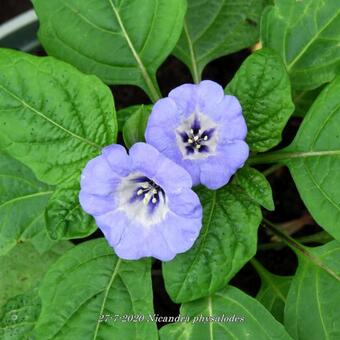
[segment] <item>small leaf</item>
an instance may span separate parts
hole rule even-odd
[[[32,242],[35,247],[40,251],[46,250],[53,244],[47,237],[44,217],[44,212],[47,202],[53,191],[51,187],[37,180],[31,170],[19,162],[8,156],[0,152],[0,250],[0,256],[8,253],[17,243],[27,241]]]
[[[222,0],[205,0],[201,1],[193,0],[188,0],[188,8],[186,16],[184,29],[175,49],[173,53],[189,67],[195,81],[198,82],[205,66],[211,61],[219,57],[230,54],[252,45],[256,42],[259,36],[259,23],[262,11],[266,3],[265,0],[242,1]]]
[[[117,129],[113,100],[110,90],[97,77],[84,75],[71,66],[50,57],[41,58],[14,51],[1,49],[0,54],[0,147],[6,152],[31,168],[39,179],[50,184],[58,184],[69,178],[72,174],[83,168],[87,161],[97,155],[103,146],[114,143],[116,139]]]
[[[266,270],[263,266],[254,259],[251,261],[258,273],[261,279],[261,287],[256,297],[256,299],[264,305],[273,315],[279,322],[283,322],[284,309],[289,288],[291,283],[292,277],[288,276],[283,276],[275,275]]]
[[[97,227],[92,217],[84,212],[79,203],[80,179],[80,174],[77,174],[68,181],[58,186],[48,201],[48,205],[46,211],[46,226],[50,237],[55,240],[80,238],[88,236],[95,231]]]
[[[208,297],[181,305],[180,314],[181,315],[190,317],[190,322],[181,322],[164,326],[160,331],[160,340],[190,340],[195,339],[202,340],[225,339],[254,339],[269,340],[278,339],[287,340],[291,339],[281,324],[275,320],[273,316],[256,300],[234,287],[228,285],[228,287]]]
[[[109,0],[105,1],[97,0],[68,1],[50,0],[32,0],[40,22],[39,38],[48,53],[72,64],[84,72],[95,74],[108,84],[126,84],[137,85],[144,89],[153,101],[157,100],[160,96],[156,81],[155,73],[160,65],[172,51],[181,33],[186,9],[186,1],[180,0],[142,0],[133,0],[125,1]]]
[[[197,189],[203,208],[203,227],[200,234],[193,247],[186,253],[177,255],[173,261],[163,263],[163,272],[166,289],[172,300],[178,303],[190,301],[212,294],[228,282],[256,252],[257,238],[257,229],[261,220],[261,212],[259,206],[255,203],[237,186],[232,183],[217,191],[212,191],[201,188]]]
[[[17,295],[22,294],[36,287],[39,283],[51,264],[55,262],[59,256],[72,247],[71,243],[65,241],[59,242],[50,250],[42,254],[37,252],[30,243],[20,243],[13,248],[6,256],[0,256],[0,306],[3,306],[8,300]]]
[[[284,149],[280,154],[282,160],[289,168],[302,198],[309,211],[318,224],[319,224],[336,239],[340,240],[340,193],[339,189],[340,177],[340,135],[339,131],[340,121],[340,99],[339,95],[340,87],[340,77],[337,77],[334,81],[325,88],[311,107],[299,129],[298,133],[291,145]]]
[[[123,132],[123,128],[126,122],[129,118],[132,115],[138,110],[140,109],[141,105],[134,105],[118,110],[117,113],[118,128],[119,132]]]
[[[296,273],[292,281],[288,295],[285,313],[285,326],[289,333],[296,339],[316,340],[323,339],[336,340],[340,338],[340,312],[339,308],[340,300],[340,282],[326,272],[321,268],[315,265],[304,256],[300,256],[298,268]],[[325,245],[318,247],[308,249],[314,256],[318,258],[338,275],[340,275],[340,243],[336,241],[332,241]]]
[[[261,205],[271,211],[275,209],[272,195],[272,191],[269,183],[264,175],[258,171],[252,168],[248,167],[244,167],[238,171],[235,176],[236,183],[240,186],[253,201]]]
[[[148,318],[149,314],[153,315],[153,305],[150,267],[151,263],[149,259],[137,261],[124,261],[116,257],[104,239],[97,239],[83,243],[67,253],[49,269],[40,287],[40,294],[42,301],[42,311],[35,331],[38,339],[92,339],[157,339],[157,329],[155,324]],[[127,315],[145,315],[145,322],[128,322]]]
[[[136,110],[128,119],[125,124],[123,130],[123,136],[125,144],[129,149],[134,143],[139,142],[144,142],[144,134],[149,116],[152,108],[151,104],[147,106],[141,105]]]
[[[324,83],[329,82],[340,72],[340,54],[339,50],[340,36],[340,13],[339,2],[336,0],[306,0],[302,1],[290,0],[275,0],[275,6],[268,7],[263,15],[261,26],[261,38],[265,47],[269,47],[277,51],[283,59],[289,73],[294,88],[302,90],[308,90],[316,88]]]
[[[267,49],[262,49],[249,56],[242,65],[231,82],[226,88],[226,92],[237,97],[241,104],[248,128],[247,141],[252,151],[256,151],[263,152],[277,145],[281,140],[281,133],[294,109],[291,97],[291,92],[289,79],[284,66],[278,55],[272,51]]]

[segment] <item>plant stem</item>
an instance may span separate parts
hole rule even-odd
[[[311,235],[303,236],[305,237],[296,238],[295,240],[301,243],[319,243],[324,244],[334,239],[327,233],[328,232],[322,231]],[[285,244],[281,239],[280,241],[261,244],[258,247],[259,250],[266,250],[279,249],[284,248]]]
[[[295,152],[290,152],[282,150],[279,150],[274,152],[256,154],[252,156],[248,160],[248,164],[251,165],[257,164],[280,163],[284,163],[290,159],[301,158],[317,157],[328,156],[340,156],[340,150],[315,151]]]
[[[319,258],[315,256],[311,253],[301,244],[288,235],[281,231],[276,225],[265,219],[262,220],[266,223],[264,225],[274,234],[278,237],[290,247],[293,251],[296,250],[307,258],[313,263],[317,266],[321,268],[338,281],[340,282],[340,277],[332,270],[323,263]]]
[[[267,177],[268,176],[275,172],[277,170],[283,167],[283,165],[279,163],[277,164],[275,164],[262,172],[263,175]]]

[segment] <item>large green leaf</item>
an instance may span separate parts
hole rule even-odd
[[[40,299],[38,295],[38,291],[36,287],[35,289],[11,298],[2,307],[2,315],[0,312],[0,335],[1,339],[6,340],[18,339],[23,340],[31,340],[30,336],[39,315],[41,307]]]
[[[279,56],[274,52],[268,49],[261,49],[253,54],[243,63],[233,79],[226,89],[227,93],[234,95],[238,98],[242,106],[248,129],[247,141],[252,151],[265,151],[273,147],[279,143],[281,139],[281,133],[294,109],[291,97],[291,92],[289,79],[284,66]]]
[[[317,88],[323,83],[331,81],[340,71],[340,8],[338,0],[305,0],[301,1],[291,0],[275,0],[275,6],[267,9],[263,16],[261,27],[261,36],[264,46],[275,49],[282,57],[290,75],[293,86],[296,88],[305,90]]]
[[[262,303],[273,315],[279,322],[283,322],[284,310],[287,298],[288,291],[291,283],[292,277],[288,276],[281,276],[273,274],[268,271],[258,262],[254,259],[250,260],[258,273],[261,279],[261,287],[256,297],[256,299]]]
[[[236,173],[235,178],[236,183],[242,188],[253,201],[261,205],[270,211],[274,210],[274,204],[273,200],[272,191],[269,183],[266,179],[264,175],[255,169],[245,166]]]
[[[137,142],[141,142],[145,141],[144,136],[145,131],[148,120],[152,107],[151,105],[141,105],[136,108],[136,110],[127,120],[124,126],[123,131],[123,136],[125,144],[129,149],[133,144]]]
[[[273,316],[256,300],[234,287],[228,285],[228,287],[208,297],[182,305],[179,313],[190,318],[190,322],[182,322],[169,325],[162,327],[160,331],[160,336],[161,340],[186,340],[241,339],[259,339],[263,340],[284,339],[291,339],[281,324],[275,320]]]
[[[217,191],[213,191],[199,188],[198,192],[203,208],[203,227],[199,237],[192,248],[186,253],[177,255],[173,261],[163,263],[163,271],[166,289],[173,301],[178,303],[190,301],[213,293],[225,285],[256,252],[257,234],[257,229],[261,219],[261,212],[259,206],[235,184],[231,184]]]
[[[252,45],[257,41],[259,34],[259,22],[263,8],[267,0],[240,0],[236,1],[230,0],[188,0],[188,8],[185,20],[184,29],[175,49],[174,54],[186,64],[190,69],[195,81],[198,82],[204,67],[212,60],[224,55],[232,53]]]
[[[148,318],[149,314],[153,315],[152,289],[151,284],[150,259],[135,261],[123,261],[115,256],[112,248],[108,246],[104,239],[98,239],[83,243],[67,253],[56,262],[47,273],[40,288],[40,294],[42,301],[42,311],[37,325],[36,332],[38,339],[59,339],[66,340],[80,339],[84,340],[89,339],[157,339],[157,329],[155,324]],[[149,322],[124,322],[124,315],[144,315]]]
[[[50,184],[56,184],[62,182],[84,166],[87,160],[97,155],[102,147],[115,141],[117,130],[113,99],[110,90],[94,76],[85,76],[71,66],[49,57],[45,58],[40,58],[9,50],[0,50],[0,148],[32,168],[39,179]]]
[[[74,1],[46,0],[32,0],[40,21],[40,27],[39,38],[48,53],[75,65],[84,72],[96,74],[103,80],[110,84],[127,84],[138,85],[146,91],[152,100],[158,100],[159,94],[155,74],[158,68],[173,49],[181,33],[186,9],[186,1],[180,0],[131,0],[80,0]]]
[[[296,273],[294,277],[288,294],[285,312],[285,326],[294,339],[319,340],[321,339],[336,340],[340,338],[340,282],[319,267],[314,265],[309,259],[301,255],[299,258],[299,265]],[[338,275],[340,275],[340,243],[336,241],[332,241],[325,245],[315,248],[309,248],[309,252],[320,259],[326,265]]]
[[[76,173],[74,177],[58,186],[50,198],[46,210],[46,226],[50,237],[55,240],[81,238],[93,233],[97,227],[92,217],[84,212],[79,203],[80,179],[80,174]]]
[[[337,77],[319,96],[307,114],[302,124],[299,129],[298,133],[291,145],[278,155],[288,166],[291,172],[300,194],[305,204],[315,220],[335,238],[340,240],[340,193],[339,189],[340,177],[340,135],[339,131],[340,121],[340,77]]]
[[[36,287],[39,283],[51,264],[55,262],[59,256],[72,247],[71,243],[64,241],[58,243],[50,250],[42,254],[36,251],[30,243],[20,243],[13,248],[6,256],[0,256],[0,309],[5,303],[9,299],[19,294],[22,294]]]
[[[38,181],[33,174],[31,170],[16,160],[0,152],[0,255],[7,253],[19,242],[28,241],[32,242],[37,249],[43,251],[53,244],[47,237],[44,216],[44,212],[48,199],[52,193],[52,188]]]
[[[319,86],[321,87],[308,91],[294,91],[293,94],[293,99],[295,106],[294,116],[305,117],[305,116],[313,103],[324,87],[325,86]]]

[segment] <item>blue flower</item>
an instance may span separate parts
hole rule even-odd
[[[148,256],[152,256],[161,260],[166,261],[173,259],[176,254],[184,252],[190,249],[198,236],[202,223],[202,208],[198,196],[191,190],[192,182],[190,175],[182,168],[167,158],[152,146],[144,143],[137,143],[130,150],[128,155],[124,147],[115,144],[104,148],[101,155],[89,161],[82,173],[81,180],[80,202],[83,209],[94,217],[103,234],[118,256],[125,259],[137,259]]]
[[[145,136],[147,142],[155,147],[162,153],[184,168],[191,174],[194,186],[200,183],[211,189],[217,189],[228,183],[231,177],[245,162],[249,155],[249,148],[245,141],[247,129],[240,104],[236,97],[224,94],[223,88],[215,82],[209,81],[202,81],[199,85],[189,84],[181,85],[170,92],[168,97],[160,100],[153,107],[147,126]]]

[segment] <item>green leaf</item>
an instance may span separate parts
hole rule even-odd
[[[129,149],[134,143],[139,142],[144,142],[144,134],[150,113],[151,113],[152,106],[150,105],[145,106],[141,104],[136,110],[128,119],[125,124],[123,130],[123,136],[125,144]]]
[[[295,106],[294,116],[305,117],[306,114],[317,97],[320,93],[324,86],[322,86],[318,88],[310,91],[294,91],[293,95],[293,99]]]
[[[235,178],[236,182],[245,192],[253,201],[261,205],[271,211],[275,209],[272,195],[272,191],[269,183],[264,175],[258,171],[250,167],[245,166],[236,173]]]
[[[0,256],[0,307],[4,305],[6,301],[17,295],[22,294],[36,287],[40,282],[42,278],[50,266],[56,261],[59,256],[72,247],[71,243],[65,241],[57,243],[51,250],[42,254],[36,251],[30,243],[20,243],[13,248],[6,256]]]
[[[39,38],[48,53],[77,66],[82,71],[95,74],[108,84],[130,84],[139,86],[146,91],[152,100],[156,101],[160,96],[155,74],[158,68],[174,48],[183,28],[183,22],[186,9],[186,2],[182,0],[143,0],[142,4],[140,0],[123,1],[119,0],[96,1],[88,0],[77,1],[41,0],[32,0],[40,22]]]
[[[285,312],[285,326],[289,333],[296,339],[302,339],[314,340],[324,339],[335,340],[340,338],[340,312],[339,308],[340,300],[340,282],[319,267],[310,262],[306,257],[301,255],[299,258],[299,263],[297,271],[294,277],[288,294]],[[340,242],[333,241],[323,246],[313,248],[309,248],[309,251],[340,276]]]
[[[41,58],[14,51],[1,49],[0,54],[0,148],[30,167],[41,181],[51,184],[60,183],[69,178],[73,173],[82,169],[86,162],[97,155],[102,147],[115,142],[117,130],[113,99],[110,90],[95,77],[84,75],[71,66],[49,57]]]
[[[40,287],[40,294],[42,301],[42,311],[36,329],[37,339],[60,339],[64,340],[71,339],[157,339],[157,329],[154,322],[124,322],[124,315],[144,315],[146,319],[149,314],[153,315],[152,288],[151,284],[150,259],[135,261],[123,261],[115,256],[112,248],[108,246],[104,239],[96,239],[79,245],[67,253],[49,269]],[[114,321],[115,315],[120,316]],[[103,316],[107,316],[107,321]]]
[[[32,339],[30,336],[39,315],[41,307],[40,299],[38,295],[38,291],[36,288],[23,294],[18,295],[9,299],[3,307],[3,311],[2,316],[0,313],[0,338],[6,340],[14,339],[27,340]]]
[[[47,185],[40,182],[36,179],[31,170],[19,162],[8,156],[0,152],[0,250],[0,255],[3,255],[10,251],[17,243],[27,241],[32,242],[38,250],[45,250],[53,244],[48,240],[44,218],[44,212],[48,199],[52,193],[52,188]]]
[[[267,8],[263,16],[261,24],[261,36],[264,46],[269,47],[277,51],[283,59],[289,73],[294,88],[302,90],[308,90],[316,88],[324,83],[332,80],[340,72],[340,51],[339,47],[340,39],[340,9],[338,0],[306,0],[302,1],[290,0],[275,0],[275,6]]]
[[[284,66],[279,56],[271,50],[265,49],[261,49],[253,54],[243,63],[233,79],[226,89],[226,93],[234,95],[238,98],[242,106],[248,129],[247,141],[251,150],[262,152],[267,150],[278,144],[281,140],[281,133],[294,109],[294,106],[291,99],[291,92],[289,79]]]
[[[75,177],[64,183],[59,185],[49,199],[46,211],[46,226],[50,237],[55,240],[80,238],[85,237],[93,233],[97,227],[92,217],[84,212],[79,203],[80,179],[80,174],[76,173]]]
[[[259,262],[252,258],[251,262],[255,268],[259,275],[261,279],[261,287],[256,297],[256,299],[264,305],[273,315],[279,322],[283,322],[284,310],[286,302],[286,299],[291,282],[292,277],[288,276],[281,276],[273,274],[266,270]]]
[[[172,300],[178,303],[190,301],[206,296],[213,293],[225,285],[243,266],[256,253],[257,237],[257,229],[261,220],[261,212],[259,206],[235,184],[231,184],[217,191],[213,191],[201,188],[197,189],[203,208],[203,227],[199,237],[192,248],[186,253],[177,255],[173,261],[163,263],[163,272],[166,289]]]
[[[162,327],[160,331],[160,340],[199,340],[228,339],[259,339],[263,340],[284,339],[291,339],[281,324],[275,320],[273,316],[256,300],[234,287],[230,286],[208,297],[182,305],[179,314],[190,318],[190,322],[180,322]]]
[[[134,105],[118,110],[117,113],[118,128],[119,132],[123,132],[123,128],[126,122],[129,118],[132,115],[138,110],[140,109],[141,105]]]
[[[299,192],[304,202],[314,219],[329,233],[336,239],[340,240],[340,193],[339,189],[340,177],[340,135],[339,131],[340,121],[340,99],[339,95],[340,87],[340,77],[337,77],[334,81],[323,90],[307,114],[302,124],[299,129],[298,133],[291,145],[282,151],[279,155],[290,170]]]
[[[185,20],[184,29],[175,49],[173,53],[189,67],[195,81],[198,82],[205,66],[211,61],[219,57],[235,52],[252,45],[256,42],[259,36],[259,23],[262,11],[266,3],[264,0],[240,1],[224,0],[188,0],[188,8]]]

